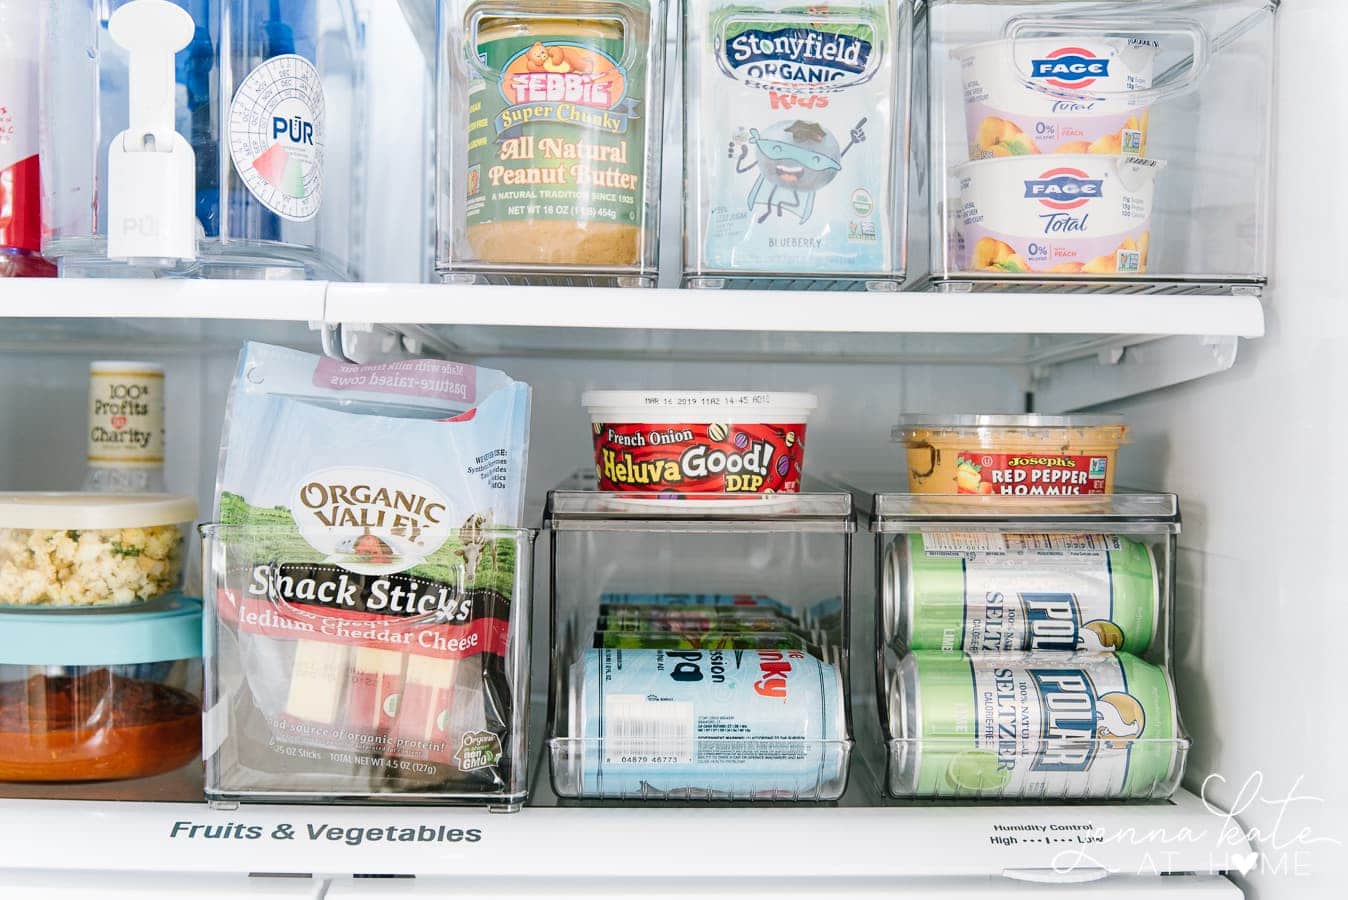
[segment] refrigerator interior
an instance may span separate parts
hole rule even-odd
[[[593,388],[739,388],[816,393],[820,407],[810,422],[809,465],[812,472],[902,476],[904,456],[889,434],[899,412],[1109,411],[1125,415],[1133,440],[1120,456],[1120,485],[1179,494],[1182,513],[1175,620],[1176,681],[1184,725],[1194,741],[1183,786],[1235,815],[1234,821],[1194,806],[1191,818],[1208,828],[1182,851],[1217,860],[1213,873],[1175,874],[1174,861],[1153,856],[1091,886],[1099,896],[1236,896],[1263,898],[1341,896],[1348,814],[1348,776],[1333,750],[1348,744],[1348,726],[1329,704],[1338,682],[1336,561],[1348,537],[1348,514],[1337,456],[1348,435],[1337,401],[1348,376],[1348,325],[1338,264],[1348,240],[1337,167],[1328,157],[1348,142],[1348,103],[1329,67],[1348,28],[1348,8],[1338,0],[1285,0],[1279,15],[1272,280],[1262,299],[1267,333],[1254,340],[1198,333],[1145,341],[1112,334],[1081,353],[1082,338],[1054,339],[1053,315],[1073,315],[1070,294],[1042,308],[1032,335],[899,326],[886,333],[847,333],[846,321],[876,308],[819,305],[807,315],[844,321],[814,332],[798,318],[780,332],[760,295],[695,298],[685,311],[640,308],[653,302],[634,290],[612,296],[613,327],[595,323],[597,302],[581,303],[580,328],[516,327],[511,320],[566,322],[574,296],[417,290],[405,310],[434,309],[403,341],[376,326],[392,286],[344,293],[317,284],[292,289],[293,306],[263,308],[286,288],[271,286],[252,299],[223,287],[153,294],[129,316],[118,305],[139,302],[113,283],[78,286],[0,284],[0,488],[71,490],[84,478],[83,416],[89,359],[128,356],[164,364],[167,378],[167,485],[211,507],[224,402],[241,340],[266,340],[318,352],[324,341],[343,340],[348,355],[389,358],[417,348],[503,370],[534,387],[527,524],[537,525],[547,492],[591,460],[591,439],[579,395]],[[943,849],[916,815],[903,832],[883,832],[876,817],[899,802],[884,799],[870,647],[873,617],[872,540],[859,530],[853,575],[852,690],[857,751],[849,793],[835,809],[694,809],[698,827],[681,831],[647,810],[572,809],[551,795],[546,754],[548,599],[545,539],[535,556],[531,807],[510,820],[444,810],[444,821],[481,823],[487,835],[466,878],[455,877],[455,851],[391,847],[366,874],[419,877],[358,880],[336,844],[289,869],[283,850],[260,849],[245,871],[313,874],[311,879],[250,879],[248,896],[383,898],[484,890],[500,895],[665,896],[647,880],[659,840],[671,840],[669,872],[693,876],[677,892],[730,897],[727,879],[750,875],[736,861],[738,841],[771,843],[783,878],[752,885],[781,895],[892,895],[894,881],[854,868],[847,859],[931,855],[909,892],[914,896],[1076,896],[1075,891],[980,874],[954,843]],[[424,282],[430,277],[433,218],[424,200],[432,187],[429,70],[412,27],[424,3],[365,0],[371,87],[367,171],[418,173],[419,177],[386,179],[366,190],[362,279],[376,283]],[[50,849],[17,863],[29,828],[57,834],[60,818],[36,803],[0,800],[0,867],[25,870],[0,879],[2,898],[98,896],[149,896],[135,875],[53,875]],[[157,884],[164,896],[239,896],[241,875],[187,876],[213,848],[188,847],[189,862]],[[928,806],[923,815],[985,836],[992,813],[977,806]],[[664,205],[662,286],[678,281],[679,209]],[[1091,297],[1083,316],[1102,316],[1133,303],[1165,317],[1167,297]],[[174,318],[174,304],[250,309],[258,318]],[[681,178],[677,126],[666,149],[665,192],[677,197]],[[164,836],[151,816],[129,823],[117,846]],[[1245,836],[1261,855],[1242,873],[1220,864]],[[325,302],[329,320],[356,324],[340,336],[309,321]],[[568,851],[563,830],[600,853],[602,864]],[[394,821],[386,809],[347,811],[347,822]],[[1015,294],[984,307],[991,322],[1014,313]],[[262,806],[248,813],[269,826],[284,814]],[[704,321],[677,324],[680,316],[724,316],[725,325]],[[44,316],[47,297],[63,303],[60,319]],[[205,808],[182,807],[176,818],[203,820]],[[1040,815],[1029,806],[1009,813],[1018,822]],[[513,873],[507,883],[485,879],[492,868]],[[145,856],[136,868],[156,869],[163,860]],[[1051,352],[1064,344],[1075,349],[1064,361]]]

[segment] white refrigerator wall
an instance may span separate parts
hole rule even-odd
[[[1335,58],[1348,25],[1348,5],[1339,0],[1286,0],[1281,14],[1274,284],[1269,293],[1267,338],[1242,344],[1240,360],[1230,373],[1128,401],[1120,407],[1137,429],[1136,445],[1121,455],[1122,483],[1179,492],[1184,512],[1177,616],[1178,686],[1185,723],[1195,738],[1185,784],[1196,791],[1210,774],[1220,777],[1208,790],[1214,802],[1237,810],[1243,829],[1253,830],[1261,858],[1241,883],[1252,898],[1343,897],[1348,835],[1348,776],[1342,763],[1348,732],[1337,691],[1343,683],[1342,612],[1344,585],[1339,569],[1348,540],[1348,492],[1340,473],[1348,432],[1342,397],[1348,382],[1348,313],[1341,284],[1348,228],[1338,211],[1348,196],[1316,148],[1343,146],[1348,139],[1348,94],[1322,85],[1326,59]]]

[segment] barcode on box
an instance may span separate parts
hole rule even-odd
[[[1078,557],[1122,550],[1121,539],[1115,535],[1087,534],[984,533],[980,532],[923,532],[924,555],[936,557],[965,556],[972,554],[997,555],[1015,555],[1032,554],[1042,562],[1044,554]]]
[[[926,556],[948,556],[972,553],[1003,553],[1007,551],[1006,536],[995,532],[965,532],[944,531],[940,532],[923,532],[923,544]]]
[[[690,702],[654,699],[647,695],[629,694],[610,694],[604,700],[604,758],[606,764],[667,765],[689,764],[693,761],[695,750],[695,722],[694,705]]]

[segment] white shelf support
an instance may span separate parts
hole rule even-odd
[[[1129,397],[1227,371],[1235,365],[1239,349],[1239,337],[1230,335],[1173,336],[1135,344],[1120,353],[1069,361],[1037,369],[1033,383],[1036,411],[1046,413],[1070,412]]]

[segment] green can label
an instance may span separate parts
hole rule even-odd
[[[644,165],[643,77],[638,66],[629,72],[621,66],[624,42],[620,34],[611,37],[528,34],[485,40],[478,44],[480,63],[500,76],[493,84],[478,78],[470,90],[466,216],[469,226],[544,220],[636,225],[640,219],[641,184]]]
[[[906,643],[911,649],[982,654],[1015,651],[1077,651],[1145,653],[1153,641],[1158,610],[1158,594],[1152,552],[1146,545],[1117,535],[1081,534],[1032,534],[970,535],[935,533],[908,535],[907,605]]]
[[[1160,669],[1129,655],[1064,654],[1001,659],[918,653],[909,658],[914,670],[901,688],[917,696],[899,698],[917,712],[918,746],[914,758],[918,794],[927,796],[988,795],[1011,797],[1149,797],[1168,786],[1178,750],[1176,709],[1167,678]]]

